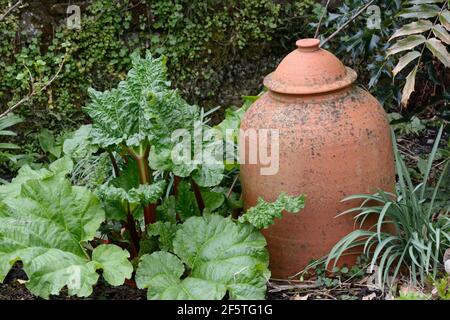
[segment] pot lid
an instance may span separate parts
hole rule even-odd
[[[264,81],[264,85],[272,91],[287,94],[310,94],[323,93],[340,89],[349,86],[356,80],[357,76],[356,72],[350,68],[346,67],[338,58],[329,52],[320,48],[320,40],[316,39],[301,39],[296,42],[297,48],[283,59],[274,72],[265,77]]]

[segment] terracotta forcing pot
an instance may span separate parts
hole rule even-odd
[[[319,39],[303,39],[296,42],[298,48],[286,56],[274,72],[265,78],[264,83],[268,90],[248,110],[241,125],[240,143],[241,153],[241,176],[244,203],[247,208],[256,204],[258,196],[272,202],[283,191],[291,195],[305,194],[307,198],[306,208],[297,215],[285,213],[282,219],[277,219],[274,225],[263,231],[268,243],[271,270],[273,278],[287,278],[303,270],[308,263],[327,254],[338,241],[354,229],[354,221],[351,215],[335,217],[340,213],[360,203],[340,201],[345,197],[354,194],[375,192],[380,189],[392,192],[395,183],[394,160],[389,126],[385,112],[377,100],[367,92],[354,84],[357,77],[356,72],[346,67],[333,55],[327,51],[319,48]],[[258,152],[264,147],[270,156],[274,142],[261,144],[261,135],[250,135],[248,129],[254,129],[259,133],[263,129],[279,131],[279,167],[275,174],[262,174],[261,169],[267,167],[267,161],[259,156],[257,160],[252,162],[249,155],[251,146],[257,146]],[[354,256],[345,260],[348,265],[354,262]]]

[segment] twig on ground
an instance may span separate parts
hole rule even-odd
[[[0,22],[4,20],[8,15],[20,5],[22,4],[22,0],[20,0],[16,2],[13,6],[9,7],[7,11],[1,16],[0,17]]]
[[[239,177],[239,174],[237,174],[228,192],[227,191],[227,196],[225,197],[230,198],[232,192]]]
[[[315,38],[317,38],[320,30],[320,27],[327,11],[328,11],[328,7],[330,3],[331,0],[327,0],[327,2],[322,13],[318,23],[314,37]]]
[[[345,28],[359,16],[373,3],[375,2],[375,0],[371,0],[365,5],[353,16],[327,38],[321,43],[321,47],[333,38]]]

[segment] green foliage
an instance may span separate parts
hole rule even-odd
[[[399,297],[397,297],[396,300],[431,300],[432,297],[431,294],[427,294],[417,290],[413,288],[406,288],[400,291]]]
[[[335,54],[347,65],[355,69],[358,73],[360,82],[369,88],[382,104],[388,107],[396,101],[398,95],[397,90],[392,84],[390,71],[394,66],[391,60],[385,61],[386,51],[389,46],[389,38],[394,31],[397,23],[395,15],[401,8],[401,4],[399,0],[377,0],[372,4],[379,7],[381,16],[379,21],[374,20],[373,16],[374,12],[366,11],[328,43],[324,47]],[[360,0],[346,0],[341,2],[335,11],[329,13],[324,20],[321,29],[321,38],[324,39],[353,17],[359,11],[363,4]],[[378,22],[380,27],[376,26]]]
[[[235,112],[229,110],[225,122],[212,129],[208,125],[208,113],[184,101],[176,90],[171,89],[167,77],[164,57],[154,58],[149,54],[144,58],[134,53],[131,57],[133,67],[117,87],[103,92],[90,90],[91,102],[85,109],[93,120],[92,125],[86,125],[71,133],[55,135],[49,130],[42,130],[38,138],[48,157],[60,159],[36,171],[27,165],[21,168],[17,177],[10,183],[0,188],[0,235],[5,240],[0,245],[0,274],[3,278],[14,263],[21,260],[30,279],[27,285],[32,292],[45,298],[57,293],[66,286],[70,295],[89,296],[99,276],[96,271],[101,269],[104,279],[112,285],[119,285],[133,273],[131,261],[141,261],[135,280],[141,288],[149,288],[148,298],[200,298],[223,299],[227,293],[230,299],[264,299],[267,280],[270,276],[265,238],[249,221],[258,226],[268,226],[275,217],[281,217],[281,211],[298,212],[304,205],[304,197],[289,197],[284,194],[273,204],[260,201],[258,207],[250,209],[241,222],[231,219],[232,210],[239,207],[239,199],[232,187],[220,186],[225,170],[222,157],[219,163],[210,162],[209,157],[193,164],[183,161],[176,163],[172,156],[179,141],[171,137],[179,128],[189,135],[188,145],[194,144],[194,153],[189,151],[188,158],[203,152],[204,148],[214,148],[223,139],[214,135],[228,129],[237,129],[244,112],[256,98],[247,98],[243,107]],[[119,245],[96,245],[100,239],[94,239],[96,233]],[[200,151],[195,150],[196,139],[200,139]],[[75,186],[65,177],[70,174]],[[111,162],[105,165],[105,158]]]
[[[398,113],[391,113],[388,115],[391,122],[391,125],[395,132],[402,136],[409,135],[418,135],[423,132],[426,128],[425,123],[416,116],[413,116],[409,119],[405,119]]]
[[[406,79],[402,95],[402,105],[407,106],[410,97],[415,88],[416,75],[426,48],[437,59],[448,69],[450,66],[450,54],[447,50],[446,45],[450,45],[450,14],[448,1],[436,0],[429,0],[425,1],[406,1],[408,6],[399,12],[398,16],[403,20],[402,26],[392,35],[390,40],[397,40],[392,45],[387,52],[387,56],[403,54],[393,72],[394,77],[412,62],[415,61],[415,66],[410,72]]]
[[[444,277],[434,282],[434,286],[436,290],[438,296],[440,300],[450,300],[450,277],[448,276],[446,277]]]
[[[275,202],[269,203],[263,199],[259,197],[257,204],[253,207],[247,210],[247,212],[240,217],[239,220],[241,223],[248,222],[254,226],[259,229],[267,228],[275,223],[274,220],[276,218],[282,218],[283,211],[286,211],[290,213],[297,213],[304,208],[305,204],[305,197],[303,196],[293,197],[289,196],[284,193],[281,193]]]
[[[187,155],[188,159],[183,158],[177,162],[173,161],[173,149],[178,142],[171,137],[176,130],[184,129],[189,134],[189,140],[195,133],[195,125],[199,127],[201,136],[198,138],[203,140],[203,122],[198,107],[189,105],[180,96],[177,91],[170,89],[166,76],[165,57],[155,59],[148,53],[145,59],[141,58],[137,55],[132,56],[133,67],[128,74],[126,80],[120,82],[117,88],[103,92],[89,90],[92,101],[85,109],[93,121],[93,128],[91,134],[93,143],[108,150],[112,147],[121,148],[135,159],[147,158],[150,152],[150,167],[155,170],[166,171],[172,171],[180,177],[186,177],[192,175],[193,179],[201,186],[213,186],[218,184],[222,178],[223,164],[208,164],[208,159],[204,159],[204,165],[196,165],[191,160],[194,152]]]
[[[292,48],[293,37],[307,34],[309,28],[305,20],[313,14],[314,0],[302,1],[298,0],[281,4],[268,0],[232,0],[221,3],[210,1],[162,0],[137,2],[129,0],[118,1],[92,0],[82,12],[80,30],[73,30],[66,27],[64,14],[40,17],[42,10],[36,11],[37,2],[23,1],[25,7],[14,10],[6,19],[0,22],[0,72],[2,79],[0,86],[0,109],[4,110],[28,94],[31,88],[41,88],[56,74],[63,59],[64,65],[59,76],[47,90],[35,96],[18,110],[18,114],[30,120],[29,125],[23,129],[26,137],[42,128],[60,132],[77,127],[85,118],[80,111],[87,99],[87,89],[92,86],[101,90],[109,89],[123,79],[131,64],[130,54],[135,51],[142,53],[148,49],[155,55],[166,55],[170,60],[171,79],[190,101],[208,101],[208,106],[219,104],[217,96],[223,89],[224,84],[230,82],[227,68],[240,60],[260,58],[266,60],[267,50],[265,43],[271,43],[279,51],[284,50],[285,44]],[[35,34],[24,32],[20,14],[27,10],[32,12],[43,26]],[[0,12],[5,12],[10,0],[0,0]],[[34,151],[38,151],[32,139],[27,139]]]
[[[16,132],[10,130],[13,126],[22,122],[22,118],[10,113],[6,116],[0,118],[0,137],[8,137],[8,141],[12,137],[17,136]],[[17,155],[9,151],[12,150],[16,150],[20,149],[19,145],[8,142],[0,142],[0,164],[9,161],[17,161]]]
[[[268,256],[265,247],[266,243],[264,238],[258,231],[248,224],[235,223],[229,218],[225,218],[218,215],[206,215],[202,217],[192,217],[180,226],[173,241],[173,254],[168,252],[157,252],[142,257],[136,275],[136,281],[139,288],[148,288],[148,299],[222,299],[227,292],[230,299],[265,299],[266,282],[270,276],[268,268]],[[186,264],[190,274],[185,275]]]
[[[65,178],[67,171],[67,161],[60,160],[48,170],[44,169],[38,172],[30,172],[26,167],[10,185],[2,186],[0,193],[5,196],[0,205],[0,280],[4,279],[12,265],[17,261],[21,261],[29,280],[26,285],[33,294],[46,298],[59,293],[62,288],[67,286],[69,295],[88,296],[92,293],[92,287],[97,281],[99,277],[97,270],[102,269],[105,280],[112,285],[121,285],[126,278],[131,278],[132,264],[128,261],[129,253],[114,245],[103,245],[95,248],[90,257],[86,245],[93,238],[106,216],[97,198],[85,188],[72,186]]]
[[[450,219],[447,214],[440,212],[441,208],[435,201],[442,179],[450,163],[447,159],[444,169],[431,194],[427,193],[429,176],[441,137],[443,128],[441,127],[429,158],[422,183],[416,186],[412,183],[410,174],[398,151],[394,140],[397,172],[399,178],[397,194],[392,194],[381,190],[377,193],[372,195],[356,195],[348,197],[344,201],[357,200],[362,201],[361,205],[346,211],[341,214],[358,213],[355,217],[356,221],[361,227],[370,215],[376,215],[378,219],[376,224],[369,230],[355,230],[340,240],[331,250],[326,261],[326,265],[342,256],[347,251],[360,246],[364,248],[364,253],[371,258],[370,271],[378,266],[378,281],[380,285],[388,285],[391,289],[397,276],[405,266],[411,273],[411,277],[414,282],[420,281],[422,285],[430,274],[434,279],[442,266],[442,258],[446,249],[450,247]],[[395,229],[392,234],[384,229],[388,226]],[[372,207],[369,202],[377,204]],[[394,280],[390,280],[391,273]],[[447,194],[447,204],[449,199]]]

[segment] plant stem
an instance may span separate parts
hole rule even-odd
[[[138,155],[134,154],[135,159],[137,162],[139,174],[139,179],[141,184],[147,184],[147,185],[151,183],[151,177],[149,167],[148,158],[150,150],[150,147],[148,146],[143,153]],[[146,226],[152,223],[156,222],[156,204],[149,204],[144,207],[144,221]]]
[[[179,184],[181,180],[182,179],[178,176],[174,175],[173,192],[173,194],[176,198],[178,195],[178,190]]]
[[[315,38],[317,38],[320,30],[320,27],[322,23],[323,19],[325,15],[328,10],[329,5],[331,0],[327,0],[327,2],[324,8],[318,23],[314,37]]]
[[[201,213],[202,213],[205,207],[204,203],[199,186],[197,185],[193,179],[191,179],[191,185],[193,189],[197,203]]]
[[[108,154],[112,165],[115,176],[118,177],[120,176],[120,171],[115,158],[112,152],[111,151],[107,151]]]
[[[338,34],[352,22],[366,10],[371,4],[375,2],[375,0],[371,0],[365,5],[353,16],[340,27],[331,35],[322,42],[320,46],[322,47],[325,44],[333,38]]]
[[[14,5],[10,6],[6,12],[1,16],[0,17],[0,21],[4,20],[8,15],[20,5],[22,4],[22,0],[18,0],[20,1],[17,1]]]
[[[136,225],[135,221],[131,213],[129,204],[128,204],[127,225],[127,229],[129,230],[131,239],[131,258],[137,257],[138,256],[139,248],[139,236],[137,232]]]
[[[239,175],[238,173],[233,181],[231,186],[228,192],[227,193],[226,197],[229,198],[230,198],[231,195],[236,183],[237,183],[238,178],[239,180]]]

